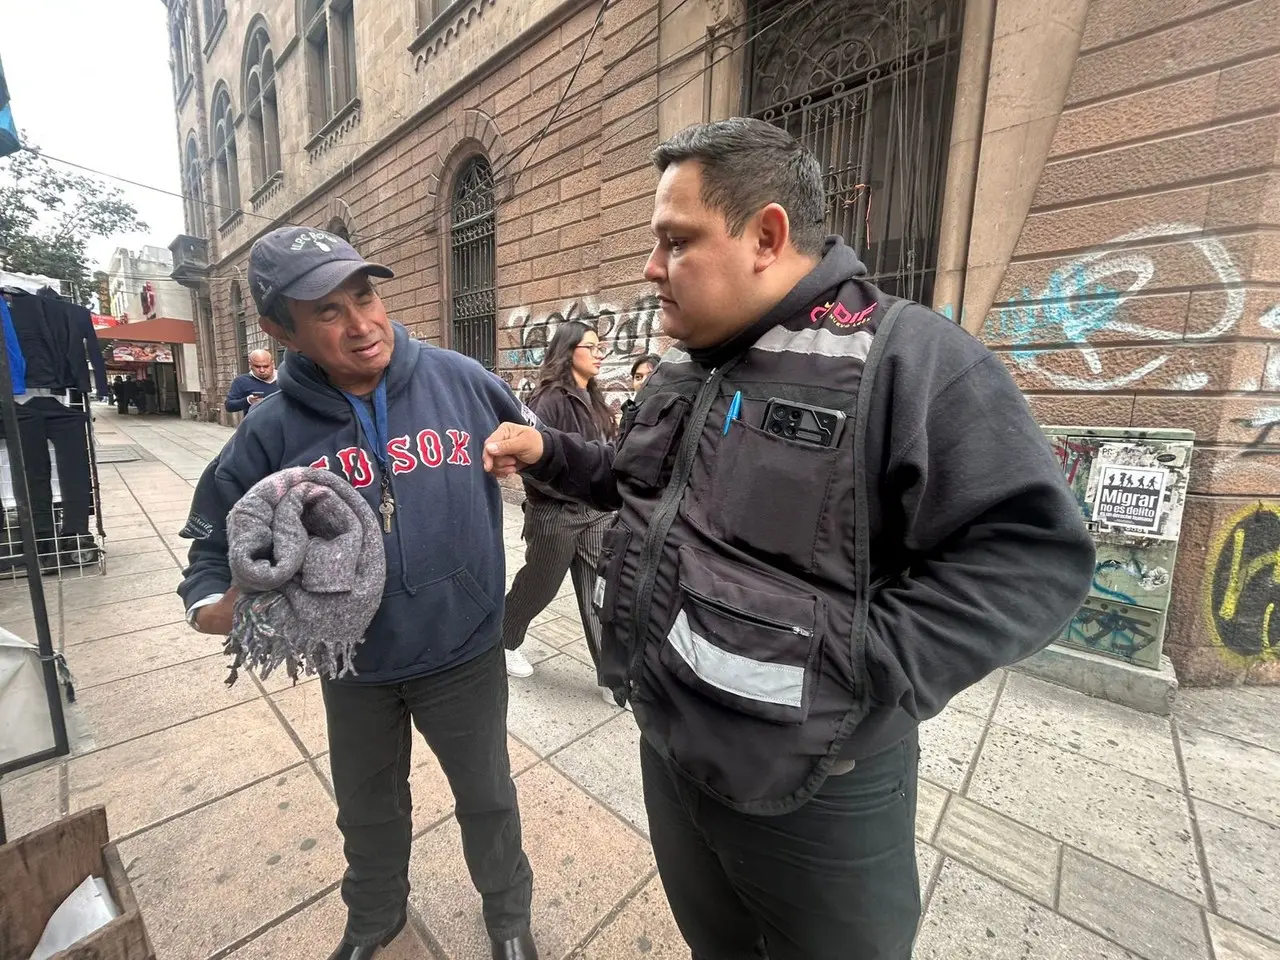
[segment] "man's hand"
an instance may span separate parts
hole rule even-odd
[[[254,393],[247,396],[247,401],[250,406],[254,406],[264,398],[263,395]]]
[[[232,587],[216,602],[200,608],[195,613],[195,628],[201,633],[225,636],[231,632],[234,605],[239,592],[238,588]]]
[[[508,422],[502,424],[485,442],[483,456],[483,469],[499,478],[511,476],[524,467],[535,464],[542,458],[544,450],[543,435],[535,428]]]

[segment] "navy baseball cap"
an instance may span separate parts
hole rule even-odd
[[[255,241],[250,252],[248,271],[248,281],[259,314],[265,316],[280,296],[301,300],[316,300],[329,294],[357,272],[382,278],[392,278],[395,273],[385,266],[365,261],[349,242],[327,231],[304,227],[285,227],[274,230]]]

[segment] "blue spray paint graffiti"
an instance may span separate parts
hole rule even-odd
[[[984,325],[985,336],[1013,344],[1012,359],[1020,369],[1058,388],[1072,390],[1114,390],[1130,386],[1164,365],[1171,354],[1160,354],[1119,370],[1104,370],[1103,356],[1094,345],[1094,337],[1103,330],[1122,340],[1176,341],[1219,338],[1233,328],[1243,315],[1245,296],[1240,275],[1226,247],[1219,238],[1200,235],[1199,226],[1172,223],[1152,225],[1112,239],[1106,248],[1090,252],[1052,271],[1039,293],[1024,287],[1010,306],[994,309]],[[1226,305],[1221,316],[1208,328],[1189,334],[1180,329],[1160,329],[1125,319],[1125,302],[1139,294],[1155,278],[1156,266],[1147,249],[1122,246],[1152,240],[1175,240],[1180,237],[1197,249],[1208,265],[1215,286],[1221,286]],[[1038,343],[1075,347],[1084,366],[1084,375],[1059,372],[1040,363],[1046,351],[1029,346]],[[1209,375],[1197,371],[1183,374],[1174,381],[1179,389],[1194,390],[1208,386]]]
[[[1084,264],[1076,263],[1051,275],[1045,288],[1037,297],[1027,286],[1022,289],[1019,299],[1027,305],[1000,309],[989,318],[985,326],[986,336],[1018,344],[1065,342],[1084,349],[1089,347],[1091,335],[1113,325],[1121,302],[1117,298],[1117,290],[1101,282],[1090,285]],[[1012,356],[1021,363],[1042,351],[1015,349]]]

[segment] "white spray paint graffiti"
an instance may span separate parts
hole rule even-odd
[[[1201,390],[1208,386],[1210,379],[1209,375],[1203,372],[1193,372],[1181,374],[1174,381],[1175,388],[1182,391],[1192,392]]]
[[[1103,356],[1090,340],[1093,333],[1103,330],[1141,340],[1161,341],[1218,339],[1237,325],[1245,310],[1245,292],[1239,285],[1242,279],[1227,249],[1217,237],[1193,237],[1183,241],[1192,243],[1209,264],[1227,299],[1223,313],[1209,329],[1195,333],[1159,329],[1119,319],[1122,306],[1150,283],[1157,269],[1146,251],[1108,250],[1093,251],[1055,270],[1037,296],[1025,288],[1020,299],[1029,302],[1026,306],[998,310],[987,322],[986,333],[993,338],[1011,339],[1017,344],[1030,344],[1054,339],[1047,332],[1061,328],[1062,338],[1076,347],[1089,373],[1083,377],[1047,370],[1038,363],[1041,351],[1029,348],[1013,350],[1014,361],[1021,369],[1065,390],[1116,390],[1134,384],[1161,367],[1170,359],[1169,353],[1154,357],[1134,368],[1120,373],[1103,372]],[[1112,244],[1164,238],[1176,242],[1179,235],[1194,234],[1201,228],[1185,224],[1173,223],[1148,226],[1114,238]],[[1177,385],[1182,390],[1200,390],[1209,384],[1207,373],[1184,374]],[[1112,283],[1112,278],[1131,277],[1127,288]],[[1268,313],[1280,326],[1280,307]]]

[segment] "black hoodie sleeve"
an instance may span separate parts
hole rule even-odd
[[[564,432],[549,426],[545,421],[543,405],[536,413],[516,398],[504,381],[493,375],[494,389],[502,398],[498,410],[501,421],[524,423],[539,428],[544,438],[544,455],[539,463],[522,471],[522,477],[536,482],[538,487],[572,500],[581,501],[601,511],[615,511],[620,505],[618,490],[612,474],[613,445],[599,441],[588,441],[576,433]],[[567,419],[564,410],[546,410],[547,415],[559,421]],[[551,390],[544,398],[557,396],[557,392]]]
[[[894,406],[920,415],[910,424],[894,413],[885,474],[871,506],[899,519],[908,570],[872,595],[867,636],[867,663],[874,700],[899,706],[921,721],[939,713],[952,697],[996,669],[1032,655],[1054,639],[1072,617],[1089,589],[1094,569],[1094,546],[1073,496],[1043,434],[1003,363],[976,343],[958,350],[974,360],[946,378],[931,379],[927,370],[893,384]],[[896,402],[911,393],[903,387],[915,388],[919,401]]]
[[[209,596],[224,592],[231,586],[226,525],[227,515],[236,502],[256,483],[276,470],[259,434],[248,428],[247,420],[218,455],[205,469],[194,492],[189,518],[179,535],[192,540],[184,577],[177,590],[187,610],[194,603]]]
[[[599,440],[590,441],[575,433],[564,432],[543,426],[544,453],[540,461],[524,471],[525,475],[549,487],[559,494],[584,503],[598,510],[607,512],[619,509],[621,500],[612,469],[615,450],[613,443]]]

